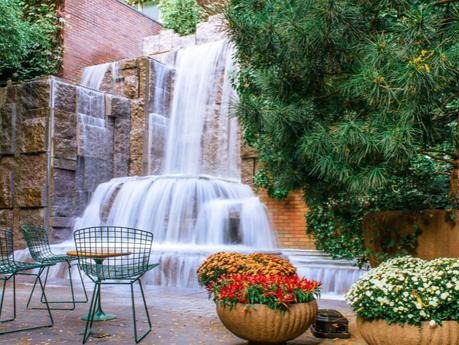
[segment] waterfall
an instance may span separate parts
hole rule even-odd
[[[112,66],[112,63],[107,63],[103,64],[87,67],[83,70],[83,74],[79,85],[96,90],[100,90],[102,83],[107,72]]]
[[[136,176],[113,179],[98,186],[82,217],[77,221],[76,228],[108,224],[143,229],[153,232],[155,242],[153,258],[161,263],[161,267],[146,277],[147,282],[162,285],[182,287],[198,286],[195,273],[198,266],[206,256],[218,250],[236,250],[249,252],[276,249],[276,241],[264,206],[249,187],[240,183],[239,148],[239,138],[236,121],[231,115],[230,110],[233,94],[229,79],[232,69],[231,48],[226,40],[179,50],[174,67],[154,61],[151,66],[154,89],[149,96],[147,142],[149,146],[147,158],[149,172],[160,174],[140,177]]]
[[[230,121],[229,112],[232,90],[228,79],[232,69],[231,48],[224,39],[223,41],[211,43],[180,50],[177,55],[176,66],[176,79],[171,109],[170,122],[162,171],[165,175],[178,173],[194,175],[207,174],[221,177],[240,178],[238,159],[233,159],[239,149],[239,142],[227,132],[235,129],[236,122]],[[230,143],[231,139],[236,141]]]
[[[244,253],[259,251],[280,253],[265,207],[250,188],[240,182],[240,136],[236,118],[232,116],[232,108],[235,97],[230,80],[233,69],[231,46],[224,40],[178,50],[173,66],[153,59],[150,63],[150,91],[145,101],[146,137],[145,163],[147,176],[126,176],[99,183],[83,213],[75,224],[75,229],[100,225],[116,225],[148,230],[154,234],[154,242],[151,260],[160,263],[160,267],[146,274],[144,278],[146,284],[175,287],[197,287],[196,270],[207,256],[218,251],[236,251]],[[87,177],[100,174],[98,160],[112,156],[112,141],[102,109],[105,105],[104,94],[90,89],[78,88],[78,101],[79,155],[88,158],[84,165]],[[334,261],[323,253],[317,251],[281,250],[297,268],[299,274],[323,282],[323,296],[339,299],[363,272],[346,261]],[[86,69],[82,81],[86,86],[99,89],[108,70],[112,70],[112,85],[116,80],[117,64],[103,64]],[[53,247],[57,251],[64,252],[74,247],[73,239]],[[52,267],[49,278],[63,277],[65,272],[61,267]]]
[[[84,68],[82,76],[80,81],[80,85],[84,87],[96,90],[100,90],[106,75],[109,70],[111,71],[111,75],[112,79],[111,82],[113,86],[116,81],[119,75],[119,64],[116,62],[107,63],[86,67]]]

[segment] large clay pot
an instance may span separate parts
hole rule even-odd
[[[227,329],[237,336],[248,341],[252,344],[282,344],[303,334],[314,321],[316,317],[318,308],[315,300],[311,302],[296,304],[290,306],[288,311],[284,313],[278,310],[273,310],[265,305],[259,304],[249,307],[247,312],[244,311],[245,305],[241,304],[237,304],[234,308],[225,307],[217,303],[217,312],[220,319]]]
[[[370,345],[455,345],[459,345],[459,323],[455,321],[444,321],[441,326],[437,326],[431,327],[428,322],[423,322],[421,327],[408,325],[402,326],[395,324],[390,325],[385,321],[381,320],[371,321],[367,321],[357,318],[357,327],[363,339]]]

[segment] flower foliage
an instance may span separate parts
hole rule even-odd
[[[459,321],[459,259],[441,258],[429,261],[425,261],[417,258],[407,256],[389,260],[379,266],[368,273],[352,286],[346,297],[348,302],[359,317],[368,320],[384,320],[391,324],[395,323],[402,324],[419,325],[424,321],[428,321],[432,324],[440,324],[444,320]]]
[[[290,304],[305,303],[312,301],[320,292],[320,283],[315,281],[304,279],[295,274],[290,276],[281,275],[249,274],[232,274],[221,276],[216,283],[212,282],[207,287],[209,294],[215,302],[225,306],[233,307],[239,303],[247,305],[262,304],[266,305],[271,309],[284,311],[288,310]]]
[[[295,267],[285,260],[277,256],[259,253],[247,255],[234,252],[219,252],[208,257],[198,269],[198,279],[201,285],[207,286],[212,282],[216,283],[222,275],[233,274],[241,274],[252,275],[261,274],[270,275],[291,276],[296,273]]]

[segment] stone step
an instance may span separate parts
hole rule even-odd
[[[329,255],[323,251],[315,250],[289,249],[282,249],[282,253],[284,257],[288,258],[291,263],[296,266],[298,274],[307,278],[322,282],[322,298],[343,299],[344,295],[358,278],[367,272],[367,270],[359,268],[354,260],[334,259]]]

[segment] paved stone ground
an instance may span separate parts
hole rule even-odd
[[[153,332],[145,338],[142,344],[159,345],[242,345],[246,343],[226,330],[217,317],[214,307],[213,302],[209,301],[204,291],[168,289],[164,288],[147,288],[145,292],[153,325]],[[80,320],[80,316],[88,311],[89,304],[79,304],[75,311],[54,311],[55,327],[0,336],[0,344],[34,345],[65,344],[80,344],[85,322]],[[105,286],[102,291],[102,306],[105,312],[117,314],[118,318],[114,320],[94,323],[98,338],[90,338],[89,344],[134,344],[132,332],[132,324],[129,288],[120,286],[115,287]],[[17,290],[18,310],[18,318],[15,322],[0,325],[0,330],[10,329],[15,326],[19,327],[47,322],[46,315],[44,311],[25,311],[25,302],[32,286],[20,283]],[[292,345],[362,345],[366,343],[355,334],[354,322],[351,322],[351,330],[353,337],[347,340],[322,340],[313,337],[309,331],[302,336],[287,344]],[[331,308],[340,310],[347,317],[353,321],[354,317],[349,308],[342,301],[319,300],[319,308]],[[68,292],[65,288],[58,286],[51,286],[47,289],[49,298],[55,299],[66,298]],[[139,302],[138,307],[138,320],[144,320],[144,315]],[[12,307],[6,306],[2,318],[7,318]],[[146,321],[138,321],[139,327],[146,327]],[[81,296],[82,290],[77,289],[77,293]]]

